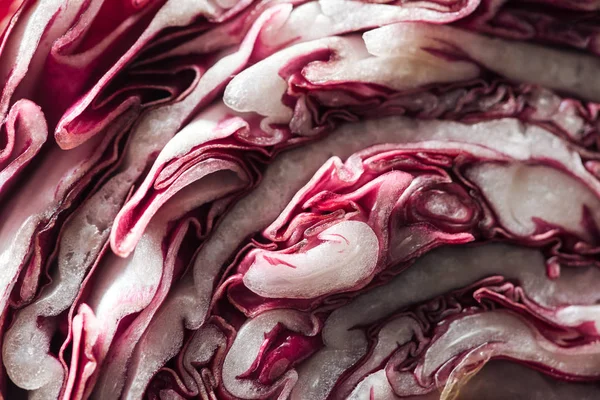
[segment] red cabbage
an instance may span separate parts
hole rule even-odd
[[[597,398],[600,392],[600,167],[599,2],[595,0],[410,0],[6,0],[0,6],[0,340],[2,344],[0,397],[11,399],[362,399]]]

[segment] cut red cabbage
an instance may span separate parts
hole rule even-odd
[[[600,394],[600,169],[599,2],[595,0],[421,0],[5,0],[0,5],[0,241],[0,397],[10,399],[428,399],[596,399]]]

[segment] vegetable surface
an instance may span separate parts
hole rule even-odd
[[[0,6],[0,398],[15,399],[443,399],[594,399],[600,396],[600,200],[600,2],[593,0],[410,0],[5,0]]]

